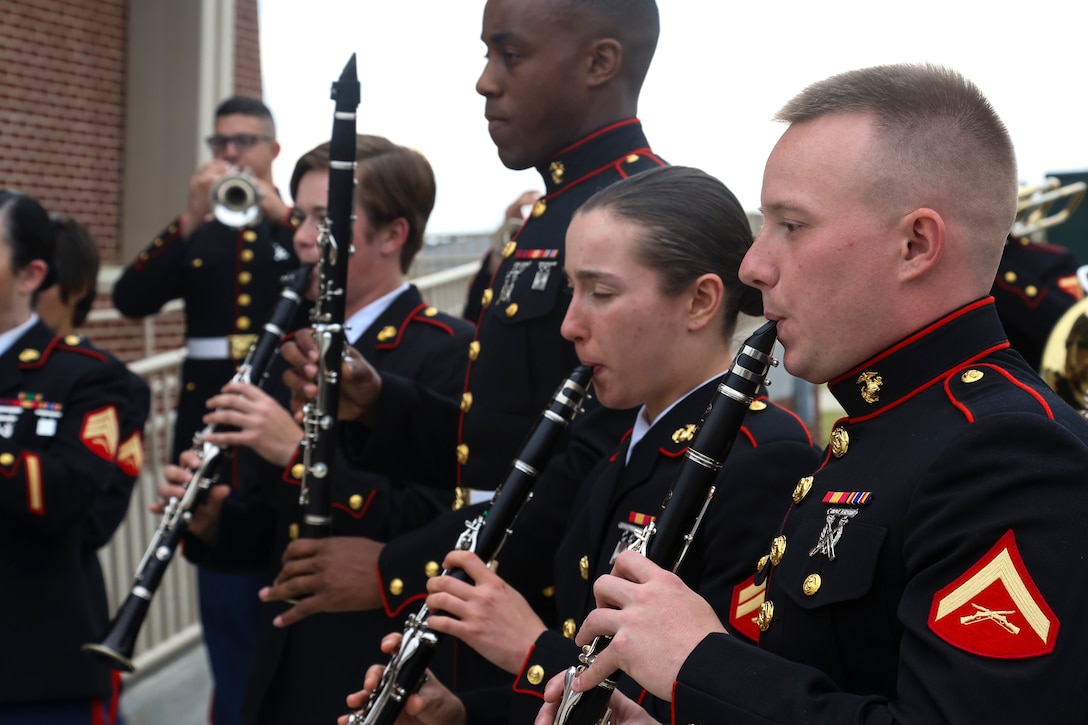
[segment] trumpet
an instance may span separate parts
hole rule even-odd
[[[194,437],[193,449],[202,458],[181,498],[173,497],[168,501],[158,527],[136,568],[130,592],[111,622],[103,639],[99,642],[84,644],[81,649],[114,669],[135,672],[132,657],[136,640],[153,598],[192,518],[194,509],[205,499],[210,488],[217,482],[224,449],[203,439],[208,433],[216,432],[216,426],[210,424]],[[283,277],[284,287],[279,301],[270,319],[231,381],[262,385],[286,327],[291,322],[308,282],[311,266],[305,266]]]
[[[1043,230],[1060,224],[1068,219],[1078,207],[1088,190],[1088,184],[1081,181],[1062,186],[1056,177],[1047,177],[1041,184],[1021,187],[1018,194],[1017,214],[1010,233],[1015,237],[1029,237]]]
[[[259,215],[260,192],[253,178],[249,173],[239,170],[234,170],[218,180],[212,187],[210,193],[210,204],[214,218],[224,225],[236,228],[242,228],[256,221]]]

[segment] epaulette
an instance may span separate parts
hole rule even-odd
[[[73,352],[78,353],[102,362],[107,362],[109,358],[100,351],[89,344],[83,336],[71,334],[64,337],[56,336],[47,344],[45,348],[40,350],[34,347],[26,347],[17,355],[22,369],[34,369],[42,366],[55,351]]]
[[[955,370],[945,378],[944,388],[950,402],[971,423],[979,419],[1012,412],[1011,407],[1019,408],[1020,412],[1042,414],[1054,420],[1054,413],[1044,396],[1030,385],[1018,379],[1002,366],[990,363],[976,363]],[[1010,403],[1010,395],[1015,396],[1014,402]]]

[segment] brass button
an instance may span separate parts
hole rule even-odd
[[[389,582],[389,590],[392,595],[398,596],[402,593],[404,588],[404,584],[402,580],[398,578],[395,578]]]
[[[805,476],[799,480],[792,494],[792,499],[794,503],[800,503],[808,494],[812,487],[814,479],[812,476]]]
[[[424,571],[425,575],[429,578],[436,576],[440,573],[440,565],[435,561],[430,561],[425,564]]]
[[[506,308],[505,312],[506,316],[510,318],[514,317],[517,313],[518,309],[517,303],[512,303]]]
[[[468,356],[471,361],[476,361],[480,353],[480,343],[477,341],[470,342]]]
[[[569,618],[564,621],[562,629],[564,637],[573,641],[577,631],[577,623],[572,619]]]
[[[249,284],[252,280],[252,274],[247,271],[243,271],[238,274],[238,282],[244,285]]]
[[[579,559],[579,571],[580,575],[583,580],[588,580],[589,576],[589,568],[590,564],[588,556],[584,555]]]
[[[253,260],[254,256],[254,252],[250,249],[245,249],[241,251],[240,256],[241,261],[245,262],[249,262]]]
[[[6,466],[10,466],[14,463],[15,459],[14,455],[6,452],[0,455],[0,465]]]
[[[774,615],[774,606],[772,601],[765,601],[760,605],[756,619],[756,624],[761,632],[765,632],[771,625]]]
[[[428,306],[423,312],[424,317],[436,317],[439,311],[437,307],[432,306]]]
[[[502,252],[502,256],[504,259],[509,257],[513,255],[517,247],[516,242],[512,241],[508,241],[504,246]]]
[[[193,382],[187,382],[185,386],[186,390],[186,391],[190,392],[195,391],[197,385]]]
[[[469,447],[465,444],[459,444],[456,449],[457,462],[462,465],[466,464],[469,457]]]
[[[1026,295],[1030,297],[1035,297],[1038,293],[1038,288],[1033,285],[1027,285],[1024,290]]]
[[[529,683],[535,686],[541,684],[544,678],[544,669],[539,665],[534,665],[529,667],[526,674],[526,678]]]
[[[381,329],[377,335],[378,342],[385,342],[397,336],[397,328],[391,325],[387,325]]]
[[[466,505],[468,496],[468,490],[459,486],[454,488],[454,500],[451,506],[452,510],[459,510]]]
[[[555,586],[549,585],[542,590],[542,595],[546,598],[550,598],[554,597],[555,593]]]
[[[979,381],[984,377],[984,373],[982,371],[975,369],[971,369],[962,373],[961,378],[962,382],[969,384]]]
[[[257,235],[255,231],[251,230],[246,230],[243,234],[244,241],[248,242],[252,242],[257,239]]]
[[[191,263],[192,268],[198,268],[202,267],[203,262],[201,258],[194,258]]]
[[[66,345],[73,346],[80,344],[80,336],[73,334],[65,336],[64,341]]]
[[[781,561],[787,547],[787,541],[785,536],[780,535],[774,538],[772,541],[769,555],[771,564],[777,566]]]
[[[353,510],[357,511],[360,510],[363,504],[363,498],[360,494],[355,494],[349,497],[349,507]]]
[[[534,203],[531,213],[532,217],[537,218],[541,216],[545,213],[547,207],[547,203],[545,199],[541,198]]]
[[[299,537],[299,527],[297,523],[291,523],[288,528],[288,534],[290,539],[294,540]]]
[[[1013,271],[1007,271],[1004,275],[1004,280],[1008,283],[1014,283],[1017,279],[1017,274]]]
[[[296,479],[301,480],[302,477],[305,470],[304,464],[298,463],[291,467],[291,476]]]
[[[845,427],[839,426],[832,431],[830,441],[832,454],[837,458],[841,458],[847,453],[849,446],[849,435]]]
[[[177,232],[178,230],[178,226],[174,223],[173,223],[169,225],[167,229],[168,233],[173,234]]]
[[[473,400],[473,396],[471,392],[463,393],[460,405],[460,410],[464,413],[469,412],[471,408]]]
[[[146,251],[139,254],[139,258],[141,261],[145,261],[149,259],[149,255]]]
[[[640,159],[639,154],[631,154],[626,157],[625,161],[629,164],[634,163]]]
[[[822,580],[819,574],[809,574],[806,578],[803,583],[802,589],[805,595],[812,596],[816,594],[820,588]]]
[[[236,323],[236,327],[241,330],[248,330],[251,325],[250,319],[246,316],[242,316],[237,319]]]
[[[26,363],[35,361],[39,359],[41,355],[39,351],[31,348],[28,348],[21,351],[18,357],[20,361]]]
[[[160,238],[155,238],[153,242],[153,246],[157,247],[161,247],[163,244],[163,240]]]
[[[767,565],[770,557],[768,555],[764,555],[760,557],[757,563],[757,572],[763,572]]]
[[[493,291],[490,287],[484,290],[481,299],[481,303],[482,307],[486,309],[490,304],[493,298]]]
[[[244,293],[240,294],[237,301],[238,301],[239,306],[245,307],[250,305],[252,301],[250,295]]]
[[[759,400],[754,400],[749,406],[749,410],[757,412],[764,410],[768,407],[766,402]]]

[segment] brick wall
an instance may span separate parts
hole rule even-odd
[[[263,98],[263,91],[260,54],[257,0],[236,0],[235,17],[235,63],[234,82],[236,94],[259,98]]]

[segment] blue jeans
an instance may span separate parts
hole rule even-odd
[[[261,601],[257,597],[258,590],[267,583],[267,577],[222,574],[197,568],[200,612],[204,639],[213,678],[212,721],[216,725],[242,725],[241,705],[256,642]]]

